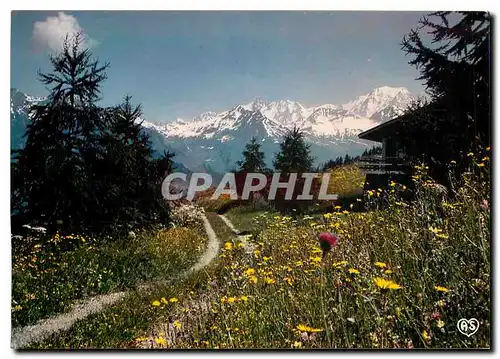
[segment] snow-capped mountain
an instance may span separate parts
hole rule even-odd
[[[36,103],[44,101],[45,99],[41,97],[35,97],[27,95],[15,89],[11,89],[10,93],[11,131],[11,149],[18,149],[24,146],[24,134],[27,126],[30,120],[28,110],[30,105]]]
[[[343,105],[327,104],[315,107],[308,107],[298,102],[288,100],[268,101],[258,98],[243,104],[239,104],[222,113],[208,112],[200,115],[191,120],[177,120],[171,123],[154,125],[166,136],[166,143],[192,162],[198,167],[208,168],[214,171],[224,171],[235,168],[236,161],[240,159],[245,143],[253,136],[259,137],[269,165],[271,165],[274,153],[278,151],[278,143],[287,130],[297,126],[305,133],[306,139],[311,145],[312,152],[319,164],[337,156],[360,154],[370,144],[356,137],[359,133],[399,115],[414,97],[406,88],[396,88],[384,86]]]
[[[278,144],[287,130],[296,126],[305,133],[306,140],[310,143],[312,153],[318,165],[338,156],[360,154],[366,147],[374,144],[358,139],[357,134],[399,115],[414,97],[405,87],[398,88],[383,86],[342,105],[328,104],[309,108],[298,102],[286,100],[268,101],[258,98],[243,104],[238,104],[223,112],[206,112],[190,120],[178,119],[170,123],[153,123],[143,119],[137,119],[150,136],[154,150],[159,153],[167,149],[176,152],[176,161],[181,162],[192,171],[224,172],[235,168],[246,143],[254,136],[258,138],[266,155],[266,161],[271,167],[274,155],[279,149]],[[27,106],[34,101],[39,101],[23,94],[16,90],[11,90],[11,115],[13,132],[17,122],[22,122],[22,127],[27,125]]]
[[[376,113],[388,107],[399,107],[402,109],[408,105],[414,96],[404,87],[392,87],[385,86],[377,88],[368,94],[360,96],[355,100],[343,105],[343,108],[362,117],[371,117]]]

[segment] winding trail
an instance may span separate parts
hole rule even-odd
[[[92,314],[100,312],[106,307],[115,303],[124,298],[130,291],[117,292],[95,296],[83,301],[76,302],[70,312],[63,313],[51,318],[44,319],[33,325],[19,328],[12,328],[11,339],[11,348],[16,349],[20,349],[34,343],[38,343],[46,339],[52,334],[70,329],[76,321],[83,319]],[[202,219],[208,238],[207,248],[197,262],[187,270],[179,275],[165,281],[152,283],[138,287],[138,290],[146,290],[161,283],[166,283],[184,278],[210,264],[216,256],[220,247],[219,241],[210,223],[203,213]]]
[[[222,214],[219,214],[218,217],[220,217],[229,228],[237,235],[239,240],[243,243],[245,250],[248,253],[252,252],[254,249],[253,245],[247,241],[247,237],[244,235],[240,235],[240,232],[226,216]]]

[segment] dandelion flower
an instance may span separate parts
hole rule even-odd
[[[401,288],[402,287],[393,281],[382,278],[375,278],[374,281],[377,287],[378,287],[381,289],[385,289],[396,290]]]
[[[434,287],[436,291],[443,292],[448,292],[449,290],[448,288],[441,286],[436,286]]]
[[[166,345],[166,341],[165,338],[161,337],[159,337],[154,339],[157,345],[164,346]]]
[[[380,268],[385,268],[387,266],[386,263],[382,262],[375,262],[374,265]]]
[[[319,328],[314,328],[304,324],[300,324],[296,326],[296,329],[301,332],[314,333],[321,332],[324,330]]]
[[[249,278],[249,282],[254,283],[254,284],[257,283],[258,280],[256,276],[252,276]]]
[[[243,273],[247,276],[251,276],[255,273],[255,269],[251,268],[248,269]]]
[[[264,280],[266,284],[274,284],[275,282],[275,280],[271,278],[267,277],[264,279]]]
[[[152,305],[155,306],[160,306],[161,302],[160,304],[160,301],[156,300],[152,302]]]
[[[348,271],[349,273],[354,274],[358,274],[360,273],[359,270],[358,270],[354,268],[349,268]]]
[[[174,297],[172,298],[170,298],[170,302],[173,303],[179,302],[178,301],[178,299]]]
[[[426,330],[425,329],[422,333],[422,335],[425,341],[429,341],[431,337],[430,336]]]
[[[232,248],[232,243],[230,242],[226,242],[224,245],[224,249],[227,250],[231,250]]]
[[[347,265],[349,263],[346,261],[339,261],[341,262],[337,262],[332,265],[337,268],[338,267]]]

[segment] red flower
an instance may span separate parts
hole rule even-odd
[[[336,246],[339,240],[337,236],[335,234],[327,232],[321,232],[319,236],[319,240],[320,246],[323,251],[323,256],[332,249],[332,247]]]
[[[441,314],[438,312],[433,312],[431,316],[433,318],[431,319],[437,320],[441,318]]]

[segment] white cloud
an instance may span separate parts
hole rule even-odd
[[[55,53],[60,52],[63,46],[66,35],[70,38],[80,31],[84,38],[82,45],[85,47],[89,47],[94,44],[94,41],[89,38],[85,33],[74,16],[66,14],[63,12],[59,12],[57,16],[49,16],[43,21],[38,21],[34,23],[32,37],[34,43],[37,49],[42,51],[47,49]]]

